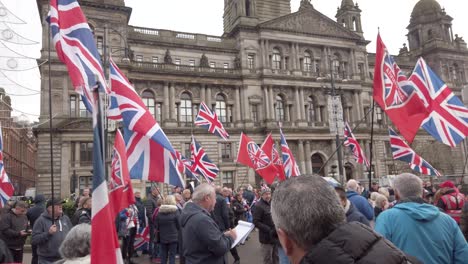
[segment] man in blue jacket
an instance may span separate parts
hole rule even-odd
[[[458,264],[467,263],[468,257],[468,245],[460,229],[454,220],[448,215],[439,211],[437,207],[429,204],[425,204],[422,198],[423,192],[423,186],[420,178],[410,173],[405,173],[396,177],[394,181],[394,186],[396,198],[398,202],[394,207],[381,213],[377,219],[375,230],[389,240],[406,253],[415,257],[424,263],[451,264]]]
[[[347,190],[346,194],[348,199],[360,213],[362,213],[369,221],[373,220],[374,216],[374,210],[373,208],[367,200],[367,199],[363,197],[357,192],[358,186],[358,182],[352,179],[347,182],[347,187],[346,185]]]

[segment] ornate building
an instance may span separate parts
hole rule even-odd
[[[342,0],[334,20],[322,14],[308,0],[303,0],[298,11],[291,14],[290,0],[225,0],[223,37],[139,27],[128,25],[132,9],[125,6],[123,0],[101,0],[97,1],[80,1],[104,60],[111,54],[133,84],[176,148],[188,157],[190,138],[192,132],[203,146],[212,160],[222,169],[217,179],[221,185],[236,186],[259,182],[254,172],[234,162],[240,133],[245,132],[260,144],[271,130],[275,139],[279,139],[278,122],[282,123],[289,144],[304,174],[337,175],[336,155],[324,166],[335,150],[335,134],[330,133],[329,126],[328,102],[331,92],[331,75],[336,81],[336,86],[342,102],[343,116],[353,127],[360,124],[354,133],[369,153],[372,74],[375,55],[366,51],[368,41],[363,38],[361,8],[351,0]],[[53,121],[54,175],[63,197],[90,184],[92,143],[91,120],[71,85],[66,69],[53,53],[51,74],[53,113],[60,113]],[[468,60],[466,45],[460,37],[452,38],[451,19],[435,0],[422,0],[415,6],[408,28],[409,47],[403,48],[397,59],[403,68],[411,70],[418,56],[423,56],[459,94],[466,82],[464,61]],[[461,174],[465,155],[463,146],[452,150],[434,141],[422,132],[414,146],[430,162],[445,174]],[[374,176],[378,177],[408,170],[407,166],[392,161],[387,132],[388,121],[378,108],[375,112]],[[192,125],[199,105],[203,101],[215,109],[231,136],[230,140],[226,142]],[[37,129],[39,144],[39,188],[44,193],[50,192],[49,130],[47,125]],[[346,178],[365,178],[363,167],[345,150],[343,164]],[[48,70],[45,66],[42,71],[41,121],[48,119]],[[38,6],[43,19],[48,13],[48,1],[38,0]],[[47,54],[47,30],[43,32],[43,57]]]
[[[34,187],[37,176],[36,172],[37,144],[36,137],[32,134],[32,130],[20,122],[16,122],[11,116],[12,109],[10,96],[6,95],[4,88],[0,88],[0,125],[2,130],[3,144],[3,159],[5,166],[5,170],[15,189],[14,195],[24,195],[27,188]]]

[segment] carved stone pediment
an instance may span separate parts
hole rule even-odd
[[[68,130],[72,129],[81,130],[92,130],[92,119],[90,118],[74,118],[72,119],[68,119],[58,125],[58,129],[63,130]]]
[[[299,33],[332,37],[337,38],[343,38],[357,40],[361,40],[360,36],[338,24],[338,23],[312,8],[306,8],[297,12],[260,24],[260,28]]]

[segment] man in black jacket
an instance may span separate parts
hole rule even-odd
[[[279,263],[277,245],[278,239],[276,235],[275,226],[272,219],[271,214],[270,202],[271,200],[271,191],[268,187],[261,188],[261,198],[255,205],[255,209],[253,213],[253,222],[255,226],[259,229],[259,240],[261,244],[261,250],[263,257],[263,264],[275,264]]]
[[[214,209],[216,201],[215,189],[210,184],[201,184],[195,190],[193,194],[192,203],[188,203],[183,210],[180,221],[181,222],[183,242],[183,254],[187,263],[196,264],[226,264],[225,255],[230,249],[237,236],[235,230],[221,232],[219,227],[210,215],[210,212]]]
[[[26,214],[28,205],[22,201],[18,201],[8,213],[2,216],[2,220],[0,222],[0,236],[7,245],[10,251],[12,256],[15,263],[22,263],[23,253],[23,249],[27,236],[31,234],[30,230],[28,228],[28,220]]]
[[[45,207],[45,202],[46,200],[43,194],[37,194],[35,197],[34,202],[34,206],[27,211],[27,216],[29,220],[31,229],[34,225],[35,221],[39,218],[41,214],[45,212],[46,208]],[[38,262],[37,248],[36,244],[31,246],[32,250],[32,257],[31,264],[37,264]]]
[[[222,192],[222,187],[218,186],[217,186],[215,190],[216,190],[216,202],[212,215],[218,226],[220,230],[224,232],[226,230],[230,228],[229,213],[229,209],[226,202],[225,197],[221,192]]]
[[[421,263],[416,260],[412,260],[390,242],[365,225],[356,222],[346,223],[345,213],[333,188],[321,176],[300,176],[291,178],[281,183],[275,191],[272,201],[271,213],[275,224],[277,233],[282,246],[292,263],[308,264],[313,263],[333,263],[337,264],[360,263],[375,263],[392,264]]]
[[[159,191],[156,185],[151,187],[151,192],[147,197],[147,198],[144,202],[144,206],[146,210],[146,215],[148,218],[148,222],[150,226],[150,240],[149,247],[150,255],[151,259],[156,258],[158,254],[157,249],[155,242],[155,235],[153,217],[154,210],[158,207]]]

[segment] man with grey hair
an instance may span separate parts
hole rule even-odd
[[[302,176],[291,178],[281,183],[276,189],[272,198],[271,211],[280,243],[292,264],[327,263],[379,263],[390,264],[411,263],[402,251],[398,250],[387,240],[376,233],[370,228],[357,222],[346,223],[345,212],[333,188],[321,176]]]
[[[358,210],[361,213],[370,221],[372,221],[374,217],[374,211],[371,205],[367,200],[367,199],[358,194],[357,190],[358,190],[359,185],[357,181],[352,179],[347,182],[346,190],[347,188],[346,194],[347,198]]]
[[[214,209],[216,202],[216,198],[215,189],[210,185],[205,183],[198,186],[193,193],[192,203],[188,203],[183,210],[180,221],[182,226],[183,254],[187,263],[196,264],[208,263],[211,264],[222,264],[227,263],[225,256],[230,249],[232,244],[237,236],[235,230],[230,230],[221,232],[219,227],[210,215]]]
[[[59,264],[62,263],[90,263],[91,241],[91,225],[84,223],[76,226],[71,229],[60,246],[59,250],[60,254],[63,258],[61,261],[55,262]]]
[[[440,212],[438,208],[432,205],[424,203],[423,197],[423,184],[421,178],[409,173],[404,173],[396,177],[393,182],[397,204],[392,208],[381,213],[377,219],[375,230],[391,241],[398,247],[405,252],[416,257],[425,263],[465,263],[468,259],[468,245],[460,229],[454,220],[447,214]]]

